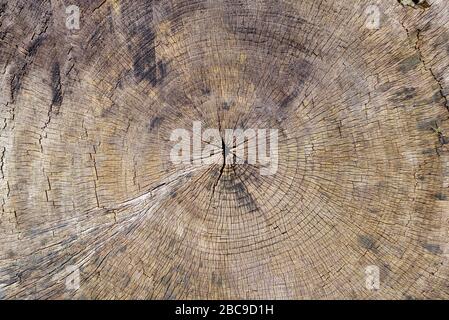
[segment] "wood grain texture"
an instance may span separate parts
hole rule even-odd
[[[449,1],[429,0],[429,7],[401,5],[399,1],[315,0],[152,0],[50,1],[0,0],[0,299],[326,299],[345,298],[400,299],[449,298],[449,121]],[[191,128],[193,121],[201,121],[204,128],[279,128],[279,170],[272,176],[262,176],[257,165],[223,165],[222,157],[210,166],[176,165],[170,161],[170,133],[177,128]],[[65,8],[72,3],[81,8],[80,30],[67,30]],[[372,265],[380,268],[380,290],[368,290],[365,285],[365,267]],[[66,290],[66,266],[79,267],[81,280],[79,290]],[[379,30],[367,28],[366,6],[374,4],[381,10]]]

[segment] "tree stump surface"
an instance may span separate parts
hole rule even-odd
[[[0,0],[0,299],[402,299],[449,298],[449,121],[449,1],[428,0],[429,7],[402,4],[394,0],[367,1],[265,0],[119,0],[73,1],[80,9],[80,29],[71,31],[66,25],[66,3],[59,1]],[[177,128],[191,129],[195,120],[205,128],[274,128],[279,130],[279,167],[273,176],[261,175],[259,165],[226,163],[221,154],[209,165],[174,164],[170,159],[170,134]],[[367,287],[367,267],[379,269],[379,289]],[[380,26],[370,29],[371,5],[379,10]],[[67,277],[79,271],[79,288],[67,287]]]

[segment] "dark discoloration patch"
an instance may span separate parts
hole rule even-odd
[[[419,181],[424,181],[425,180],[425,176],[423,175],[418,173],[417,175],[416,173],[416,179]]]
[[[11,100],[14,100],[21,87],[21,80],[23,76],[26,73],[22,72],[21,72],[14,74],[11,80],[10,85],[10,92]]]
[[[21,88],[21,84],[23,79],[26,75],[29,67],[33,62],[38,50],[42,45],[44,41],[47,37],[46,32],[53,11],[49,8],[48,10],[42,11],[43,6],[42,4],[38,5],[37,2],[29,2],[28,5],[32,11],[36,8],[36,13],[40,15],[38,23],[35,23],[35,27],[33,31],[33,36],[30,40],[30,42],[26,48],[26,55],[23,59],[20,54],[16,56],[17,60],[13,63],[14,67],[11,73],[13,74],[10,80],[10,92],[11,100],[14,102],[17,95]],[[0,8],[0,16],[3,16],[7,8],[7,4],[2,4]],[[15,4],[14,6],[21,12],[25,5]],[[3,38],[8,32],[8,27],[0,36]],[[11,14],[15,14],[12,11]]]
[[[204,87],[202,88],[201,89],[201,93],[206,96],[210,95],[211,91],[208,87]]]
[[[43,34],[36,36],[36,38],[32,40],[26,49],[27,51],[27,55],[22,63],[17,66],[13,76],[10,82],[10,92],[11,100],[15,101],[14,100],[21,88],[22,83],[22,79],[26,76],[28,66],[33,63],[34,59],[39,47],[40,47],[46,38],[47,37]]]
[[[436,195],[435,193],[435,198],[442,201],[446,201],[448,199],[447,196],[441,193],[437,193]]]
[[[176,300],[177,298],[176,294],[172,291],[169,291],[165,292],[165,293],[163,297],[164,300]]]
[[[147,80],[152,86],[155,86],[163,81],[167,74],[167,63],[162,61],[156,62],[156,56],[155,49],[154,45],[150,43],[154,40],[152,40],[147,44],[148,48],[135,55],[133,67],[135,77],[139,82],[143,80]]]
[[[449,144],[449,137],[443,135],[439,135],[439,140],[440,144],[444,145]]]
[[[40,35],[33,40],[31,42],[27,48],[28,56],[31,57],[35,56],[36,52],[37,54],[38,49],[41,45],[45,39],[45,37],[44,35]]]
[[[169,271],[165,275],[161,277],[161,283],[167,288],[164,296],[166,300],[167,299],[176,299],[176,295],[174,293],[174,288],[181,286],[185,288],[190,288],[190,275],[188,271],[184,268],[181,265],[171,267]]]
[[[186,289],[190,289],[191,282],[190,279],[190,275],[186,274],[184,274],[184,276],[182,278],[181,283],[185,290]]]
[[[133,56],[133,71],[135,79],[139,82],[146,81],[155,87],[167,74],[167,64],[161,61],[157,62],[155,43],[155,35],[153,23],[153,1],[145,1],[140,0],[123,4],[122,17],[123,23],[128,27],[130,40],[128,47],[129,51]]]
[[[159,128],[161,124],[164,119],[164,117],[161,117],[157,116],[153,118],[152,119],[149,126],[150,131],[154,130]]]
[[[111,106],[108,107],[103,110],[101,114],[101,117],[106,118],[104,117],[114,116],[118,110],[118,106],[114,103],[112,103]]]
[[[245,188],[241,182],[240,182],[236,184],[235,183],[234,188],[238,194],[244,194],[246,190],[245,189]]]
[[[284,99],[280,102],[280,106],[281,108],[285,108],[289,106],[292,101],[297,97],[297,93],[295,92],[292,93],[284,97]]]
[[[312,64],[308,61],[304,59],[295,59],[295,61],[289,64],[289,74],[294,78],[296,86],[297,84],[302,85],[310,75],[312,71]]]
[[[290,83],[294,86],[290,88],[290,92],[284,95],[279,104],[281,108],[285,108],[289,107],[300,94],[305,82],[306,82],[310,75],[312,71],[312,66],[307,60],[301,59],[297,59],[294,63],[289,64],[287,75],[287,82],[284,87],[288,87]]]
[[[118,253],[122,253],[126,252],[127,248],[127,245],[123,245],[123,247],[122,245],[118,251]]]
[[[229,183],[229,187],[231,187],[236,193],[237,203],[238,201],[239,206],[247,208],[249,212],[255,211],[258,209],[257,205],[252,196],[248,191],[244,184],[240,182],[238,183]]]
[[[101,45],[101,39],[105,37],[105,33],[104,26],[100,24],[94,29],[92,33],[89,37],[86,42],[86,47],[96,48],[97,47],[100,45]]]
[[[131,281],[131,277],[125,273],[122,273],[121,280],[122,278],[122,285],[125,287],[127,287]]]
[[[115,87],[121,89],[123,89],[123,78],[119,78],[116,83]]]
[[[390,265],[389,265],[385,263],[381,265],[380,270],[380,278],[382,282],[386,282],[389,278],[389,276],[392,270],[391,269]]]
[[[433,254],[442,254],[443,252],[439,245],[433,244],[423,244],[422,247]]]
[[[139,81],[146,80],[154,86],[157,82],[156,73],[156,56],[154,44],[154,35],[153,30],[149,29],[145,31],[145,39],[142,40],[142,45],[140,49],[135,51],[136,53],[134,57],[133,68],[135,77]]]
[[[371,236],[363,235],[359,235],[358,238],[358,243],[364,248],[371,251],[376,252],[377,252],[377,247],[376,249],[375,241]]]
[[[434,103],[438,103],[436,104],[440,103],[440,102],[445,100],[445,96],[444,98],[442,91],[441,90],[437,90],[433,95],[432,98],[432,102]]]
[[[412,98],[416,97],[416,89],[412,87],[408,88],[404,88],[401,90],[396,94],[394,95],[396,96],[398,100],[403,101],[404,99],[407,100],[414,99]]]
[[[53,64],[51,72],[51,78],[52,100],[52,105],[55,106],[61,106],[63,99],[61,82],[60,67],[59,63],[57,62]]]
[[[166,77],[167,73],[167,63],[163,61],[159,61],[157,64],[158,68],[158,80],[159,82],[163,80]]]
[[[417,127],[418,130],[427,131],[432,130],[430,131],[434,131],[434,128],[437,127],[438,121],[434,119],[433,119],[431,120],[430,120],[418,122]]]
[[[416,54],[401,61],[399,65],[399,69],[402,73],[406,73],[416,68],[421,62],[420,56]]]
[[[392,88],[394,87],[394,83],[392,82],[388,82],[386,83],[380,84],[378,87],[379,92],[383,92],[383,93],[388,91]]]
[[[223,102],[222,107],[223,110],[228,111],[230,109],[231,105],[231,103],[227,102]]]
[[[161,277],[160,281],[162,285],[166,286],[169,285],[170,281],[171,273],[170,275],[171,270],[169,273]]]
[[[3,14],[6,10],[6,7],[7,3],[1,3],[0,6],[0,16],[1,18]]]
[[[221,275],[217,274],[214,272],[212,272],[212,276],[211,281],[214,285],[219,286],[219,287],[222,286],[222,279]]]
[[[7,253],[7,258],[11,259],[15,257],[16,255],[16,254],[13,250],[9,250]]]
[[[435,154],[435,148],[427,148],[429,149],[424,149],[421,153],[424,155],[428,155]]]

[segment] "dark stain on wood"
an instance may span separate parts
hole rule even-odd
[[[375,241],[371,236],[365,235],[359,235],[358,238],[358,243],[364,248],[373,252],[377,252],[377,247],[376,249]]]
[[[441,193],[437,193],[436,195],[435,193],[435,198],[438,200],[445,201],[447,200],[447,196]]]
[[[396,98],[391,100],[398,101],[410,100],[413,99],[415,96],[416,98],[416,89],[412,87],[408,88],[404,88],[398,92],[395,96],[396,96]]]
[[[421,62],[420,58],[418,54],[416,54],[401,61],[399,65],[399,69],[402,73],[406,73],[416,68]]]
[[[31,57],[35,56],[36,52],[37,54],[38,49],[41,45],[45,39],[45,36],[43,35],[39,35],[41,36],[37,36],[34,40],[33,39],[27,48],[28,56]]]
[[[150,131],[154,130],[159,128],[164,119],[164,117],[157,116],[153,118],[152,119],[149,126]]]
[[[231,104],[227,102],[223,102],[222,107],[223,110],[228,111],[230,109],[231,105]]]
[[[289,106],[292,101],[297,97],[297,93],[295,92],[292,93],[287,95],[286,95],[282,101],[281,99],[280,106],[281,108],[285,108]]]
[[[61,106],[63,99],[61,82],[60,67],[59,63],[57,62],[53,64],[51,72],[51,78],[52,100],[52,105],[55,106]]]
[[[157,82],[156,75],[156,57],[154,43],[154,35],[152,30],[147,30],[145,36],[146,40],[144,40],[139,50],[135,53],[133,67],[135,78],[139,81],[146,80],[154,86],[155,86]]]
[[[443,252],[439,245],[433,244],[423,244],[423,248],[430,252],[430,253],[435,254],[442,254]]]
[[[131,39],[129,43],[128,48],[133,57],[133,70],[135,79],[139,82],[146,81],[155,87],[165,76],[167,72],[166,64],[162,62],[158,63],[157,61],[155,45],[155,34],[153,26],[153,1],[136,1],[124,4],[123,8],[122,17],[124,23],[128,28],[128,32]]]
[[[10,83],[10,95],[12,100],[14,100],[20,90],[22,85],[22,81],[26,74],[28,66],[32,63],[37,52],[39,48],[42,44],[46,37],[44,34],[42,34],[37,36],[34,40],[32,40],[26,49],[27,55],[24,60],[21,61],[16,67],[16,71],[15,71]]]

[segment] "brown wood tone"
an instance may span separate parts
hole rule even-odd
[[[7,299],[359,299],[404,299],[449,298],[449,149],[449,1],[429,0],[424,5],[411,1],[381,0],[366,1],[346,0],[139,0],[53,1],[0,0],[0,298]],[[262,175],[259,164],[226,163],[220,153],[213,164],[174,164],[170,157],[172,131],[181,127],[190,131],[195,120],[204,128],[218,128],[222,134],[225,128],[273,128],[278,130],[279,167],[273,175]],[[80,29],[67,28],[68,5],[80,7]],[[376,267],[379,271],[379,287],[369,285]]]

